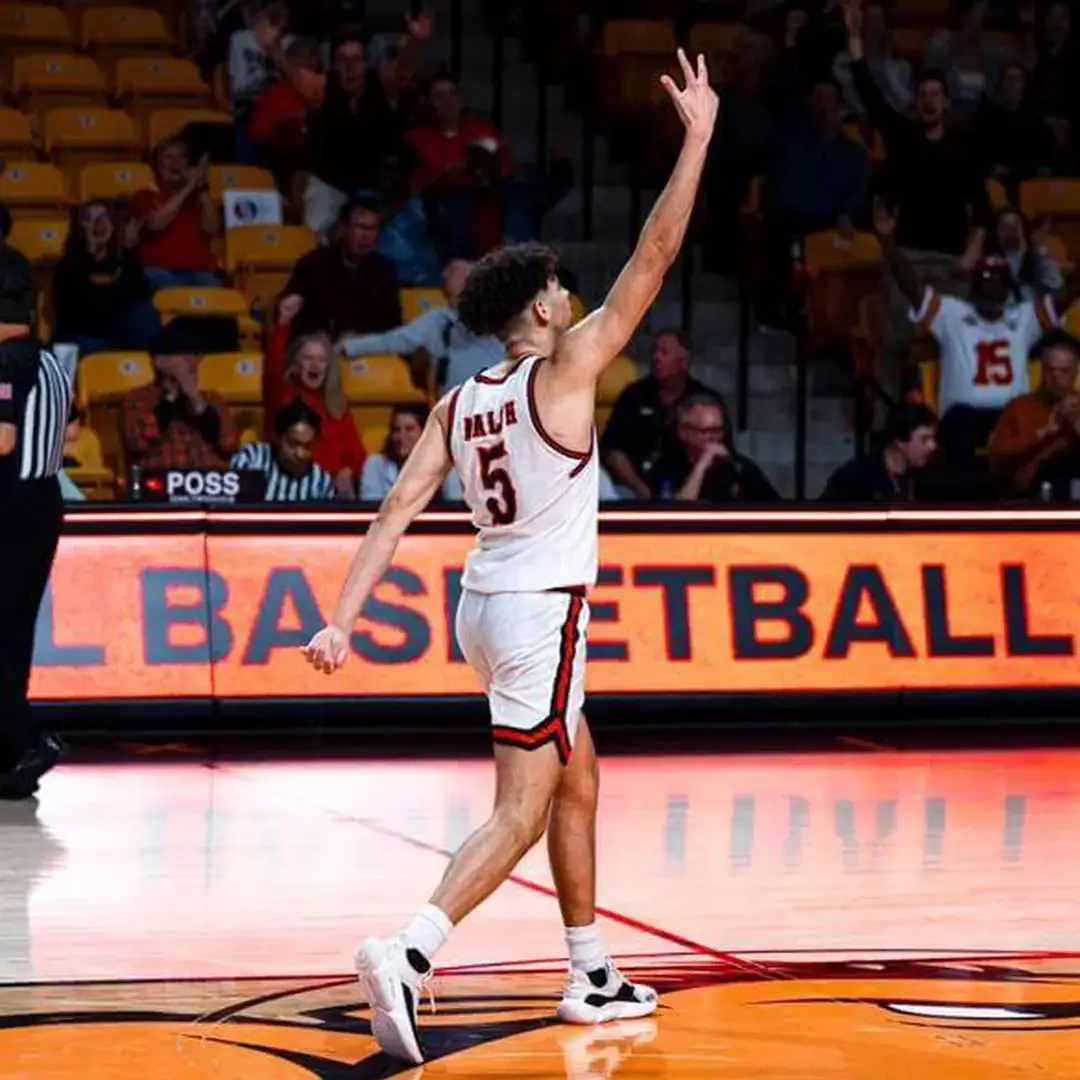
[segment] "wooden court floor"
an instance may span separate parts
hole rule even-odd
[[[452,851],[488,812],[493,782],[488,762],[65,766],[46,778],[38,804],[0,804],[0,1077],[4,1080],[371,1080],[384,1077],[683,1078],[730,1080],[1080,1078],[1080,752],[1037,751],[612,758],[604,762],[598,870],[604,933],[622,965],[660,989],[662,1008],[654,1018],[591,1029],[560,1026],[552,1015],[565,967],[559,915],[542,849],[530,854],[492,900],[460,927],[439,958],[435,1013],[425,1004],[420,1022],[428,1064],[417,1070],[379,1054],[349,966],[360,937],[395,930],[426,898]]]

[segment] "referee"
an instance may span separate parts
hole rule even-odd
[[[31,333],[35,291],[28,273],[8,263],[0,268],[0,799],[27,799],[35,794],[40,777],[57,763],[61,745],[56,737],[36,733],[31,720],[28,697],[37,616],[55,557],[64,511],[58,475],[62,467],[65,430],[72,407],[73,389],[68,371]]]

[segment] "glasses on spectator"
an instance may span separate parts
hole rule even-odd
[[[685,422],[682,426],[687,430],[704,435],[711,435],[718,436],[722,435],[724,429],[722,424],[714,425],[697,425]]]

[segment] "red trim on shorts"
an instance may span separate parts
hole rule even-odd
[[[461,386],[458,386],[452,393],[448,404],[447,417],[447,423],[445,435],[447,453],[451,464],[454,460],[452,445],[453,429],[458,399],[461,391]]]
[[[533,750],[554,741],[562,766],[568,764],[572,751],[566,719],[566,714],[572,685],[574,662],[577,649],[578,627],[584,602],[584,592],[570,591],[568,610],[560,631],[559,657],[553,685],[549,715],[534,727],[525,731],[503,726],[494,726],[492,734],[496,743]]]
[[[561,764],[567,765],[570,755],[570,746],[564,718],[549,718],[528,731],[498,726],[493,727],[493,741],[497,744],[508,745],[531,751],[539,748],[549,742],[555,742]]]
[[[537,433],[546,444],[558,453],[573,460],[582,463],[570,475],[576,475],[588,462],[592,456],[593,448],[592,441],[595,437],[595,428],[590,443],[589,451],[582,452],[570,449],[557,442],[545,429],[540,419],[535,397],[535,383],[537,374],[545,358],[539,357],[533,365],[528,375],[527,384],[527,403],[531,421]]]

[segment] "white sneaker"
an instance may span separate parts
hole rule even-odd
[[[616,1020],[641,1018],[651,1014],[658,1008],[658,994],[650,987],[632,983],[621,974],[609,959],[604,967],[588,973],[573,969],[566,984],[563,997],[556,1011],[559,1018],[568,1023],[595,1024]]]
[[[419,998],[432,973],[431,965],[419,950],[408,948],[400,937],[389,939],[368,938],[357,951],[355,959],[360,984],[372,1011],[372,1031],[381,1049],[389,1055],[417,1064],[423,1063],[417,1023],[417,1009]]]

